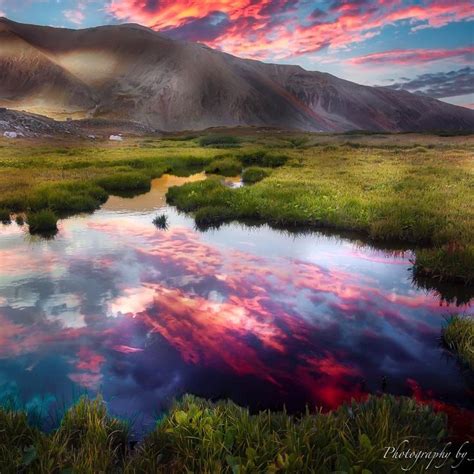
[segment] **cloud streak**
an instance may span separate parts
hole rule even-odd
[[[471,94],[474,94],[474,68],[468,67],[447,72],[429,73],[423,74],[418,76],[414,79],[402,80],[386,87],[397,90],[404,90],[436,98],[445,98]]]
[[[452,49],[398,49],[375,53],[370,54],[349,59],[350,63],[356,65],[372,65],[376,66],[395,65],[407,66],[444,60],[448,60],[460,62],[471,62],[474,58],[474,47],[471,46],[467,47]]]

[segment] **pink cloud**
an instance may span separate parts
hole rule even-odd
[[[422,28],[438,28],[453,22],[473,19],[471,1],[425,0],[421,5],[403,6],[399,0],[386,0],[382,2],[363,2],[352,0],[341,2],[325,11],[317,10],[308,16],[308,12],[300,2],[277,0],[206,0],[198,2],[194,0],[163,0],[159,2],[148,2],[140,0],[113,0],[106,10],[119,20],[134,21],[157,30],[162,30],[186,39],[198,40],[208,45],[237,55],[261,59],[284,58],[316,52],[324,48],[340,49],[371,38],[379,34],[384,26],[401,22],[409,22],[413,31]]]
[[[73,23],[77,25],[81,25],[85,19],[85,14],[79,9],[75,9],[77,10],[65,10],[63,13],[66,19]]]
[[[387,64],[408,65],[416,65],[421,63],[425,63],[443,60],[450,60],[454,61],[467,62],[472,60],[474,56],[474,47],[470,47],[451,49],[399,49],[370,54],[349,59],[350,63],[356,65],[364,65],[366,64],[378,66],[382,66]]]

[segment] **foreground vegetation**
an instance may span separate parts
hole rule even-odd
[[[58,429],[47,435],[29,424],[27,414],[7,409],[0,409],[0,473],[35,472],[47,473],[58,472],[87,473],[105,472],[148,473],[154,472],[179,473],[189,472],[204,473],[278,473],[335,472],[360,473],[399,472],[403,461],[384,455],[387,446],[399,446],[403,440],[409,439],[411,449],[433,450],[442,445],[446,434],[446,417],[409,399],[385,395],[381,397],[370,397],[366,402],[347,405],[327,414],[319,413],[294,417],[284,413],[261,412],[254,415],[230,402],[213,403],[190,396],[175,404],[167,415],[157,423],[156,429],[135,448],[130,442],[130,428],[127,424],[108,415],[104,403],[100,400],[92,401],[84,398],[65,415]],[[419,463],[411,472],[424,472],[424,463]]]
[[[457,356],[461,362],[470,368],[470,370],[474,370],[474,316],[454,316],[449,319],[446,326],[442,332],[442,339],[445,346]]]
[[[55,146],[23,140],[12,143],[0,139],[0,221],[10,222],[10,213],[20,212],[32,213],[47,209],[60,217],[79,212],[91,212],[102,204],[110,193],[128,195],[149,190],[150,180],[167,172],[182,176],[203,171],[225,175],[242,174],[245,181],[253,186],[230,190],[218,178],[170,189],[168,200],[182,210],[194,213],[198,225],[204,227],[234,220],[267,223],[275,227],[324,228],[355,231],[375,242],[401,242],[416,249],[414,268],[417,277],[474,284],[474,167],[470,137],[444,137],[369,134],[325,135],[239,132],[235,135],[174,136],[166,138],[132,139],[120,144],[77,142],[61,142]]]

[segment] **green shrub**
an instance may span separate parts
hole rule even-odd
[[[58,218],[54,212],[48,209],[45,209],[40,211],[28,214],[27,219],[29,230],[31,234],[53,234],[57,232],[57,222]]]
[[[242,167],[241,163],[237,160],[232,158],[223,158],[211,162],[205,169],[207,174],[217,174],[225,176],[234,176],[238,175],[241,171]]]
[[[217,135],[210,135],[199,138],[199,142],[200,146],[207,147],[211,146],[220,147],[233,147],[237,146],[240,142],[238,138],[233,136]]]
[[[242,174],[242,180],[244,183],[251,184],[258,182],[269,176],[269,171],[263,168],[254,166],[255,167],[250,167],[245,169]]]
[[[474,370],[474,316],[454,316],[448,320],[446,327],[442,331],[442,338],[445,345],[458,357],[460,361],[468,366],[472,370]]]
[[[150,189],[150,178],[143,174],[136,172],[125,173],[117,174],[97,180],[97,184],[109,192],[146,191]]]

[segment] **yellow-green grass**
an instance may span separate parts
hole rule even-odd
[[[52,210],[48,209],[43,209],[36,212],[32,212],[28,214],[27,219],[27,224],[28,224],[30,233],[33,234],[54,235],[57,231],[57,222],[58,218]]]
[[[230,189],[216,181],[189,184],[169,192],[169,201],[184,210],[193,212],[203,226],[235,219],[263,222],[280,227],[328,228],[357,231],[375,242],[401,242],[416,248],[415,268],[418,275],[474,284],[474,170],[472,137],[445,137],[411,134],[406,135],[358,134],[335,135],[260,133],[237,130],[238,148],[225,150],[225,159],[242,162],[242,167],[254,166],[267,168],[276,165],[270,175],[254,185],[238,189]],[[0,139],[0,208],[8,212],[48,209],[60,214],[90,211],[100,206],[109,193],[130,192],[131,183],[138,183],[133,191],[139,192],[148,189],[150,180],[167,172],[182,175],[203,171],[210,163],[223,158],[221,146],[230,134],[226,131],[222,138],[201,142],[199,137],[138,138],[120,144],[58,141],[48,143],[26,140],[11,142]]]
[[[462,363],[468,366],[472,370],[474,370],[474,316],[454,316],[449,319],[446,326],[442,331],[442,339],[446,347],[456,355]]]
[[[325,414],[320,412],[291,416],[286,413],[265,411],[254,414],[226,400],[216,404],[188,395],[174,405],[151,433],[133,449],[130,443],[130,429],[127,424],[108,415],[104,404],[100,399],[93,401],[83,398],[66,414],[57,430],[47,434],[29,425],[27,414],[0,408],[0,472],[61,472],[86,473],[110,472],[141,473],[179,473],[183,472],[218,473],[309,473],[350,472],[359,473],[397,472],[405,465],[399,460],[385,454],[388,446],[398,447],[403,440],[408,439],[412,450],[434,450],[443,444],[447,435],[446,417],[410,399],[385,395],[381,397],[371,397],[366,401],[342,406],[336,410]],[[412,472],[422,472],[426,465],[420,462]]]
[[[205,170],[207,174],[215,174],[229,177],[239,175],[242,170],[242,163],[238,160],[234,158],[230,157],[225,157],[214,160],[208,165],[207,165]]]
[[[265,168],[254,166],[252,166],[245,169],[242,173],[242,181],[247,184],[253,184],[260,181],[269,176],[269,171]]]

